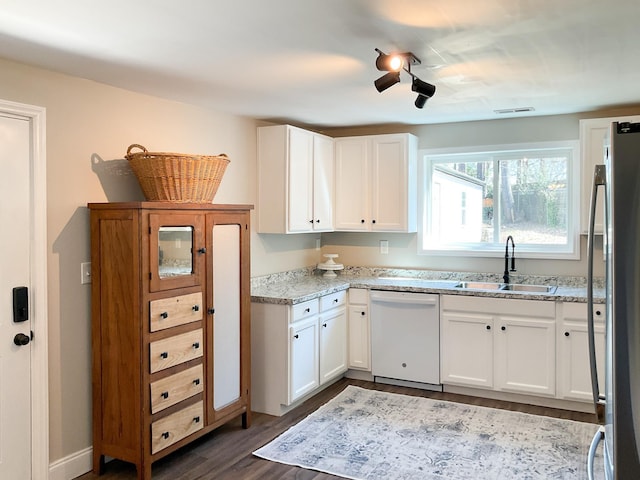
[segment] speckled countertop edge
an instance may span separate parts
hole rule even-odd
[[[512,275],[512,283],[522,283],[540,285],[558,285],[554,294],[542,293],[461,289],[454,286],[461,281],[479,281],[502,282],[501,276],[494,274],[484,274],[460,272],[439,272],[435,271],[375,268],[348,267],[336,277],[324,277],[312,267],[261,277],[253,278],[251,282],[251,302],[291,305],[301,303],[325,295],[352,288],[357,288],[424,293],[448,294],[500,298],[573,302],[587,302],[586,283],[584,277],[552,277],[517,275]],[[604,303],[604,291],[602,279],[596,279],[596,287],[594,291],[594,302]],[[387,277],[401,277],[394,280]]]

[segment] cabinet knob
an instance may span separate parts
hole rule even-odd
[[[375,218],[373,221],[372,219],[372,223],[375,224],[376,222]]]
[[[570,335],[570,334],[567,330],[565,333],[564,331],[564,335],[567,337],[571,336]]]
[[[316,219],[316,223],[320,223],[320,220],[318,219]]]
[[[505,325],[504,327],[503,325],[501,328],[502,331],[505,331],[506,329]]]
[[[304,311],[305,313],[309,313],[310,312],[310,308],[306,308]]]
[[[202,247],[197,250],[197,252],[200,254],[205,254],[207,252],[206,247]]]
[[[363,219],[361,219],[361,223],[363,223],[364,225],[365,221],[364,219]]]
[[[600,310],[596,310],[595,313],[596,316],[600,316],[602,314]]]
[[[489,330],[491,330],[491,326],[490,325],[486,325],[486,329]]]
[[[161,318],[164,319],[168,318],[168,312],[162,312],[160,315]]]
[[[367,315],[366,314],[365,311],[362,311],[361,314],[363,316]]]
[[[192,309],[194,312],[198,312],[200,308],[199,305],[194,305],[192,308]]]
[[[293,336],[295,337],[293,338],[298,339],[299,337],[299,335],[297,334]]]
[[[323,326],[324,327],[326,328],[327,327],[327,323],[324,323]]]
[[[196,379],[194,379],[193,382],[194,385],[197,386],[200,384],[200,379],[198,378]]]
[[[167,399],[169,397],[169,393],[166,391],[164,392],[162,392],[160,396],[164,399]]]
[[[168,439],[169,437],[169,432],[163,432],[162,434],[162,438],[164,439]]]
[[[338,303],[339,301],[338,297],[337,299],[336,297],[333,301],[334,303]]]
[[[198,423],[200,422],[200,418],[201,417],[197,416],[193,418],[194,423]]]
[[[308,221],[310,222],[309,223],[313,224],[314,222],[314,220],[312,219]]]
[[[200,343],[198,342],[194,342],[192,345],[194,349],[198,349],[200,347]]]
[[[209,308],[207,311],[208,314],[211,315],[215,314],[215,309],[213,308]]]
[[[160,357],[163,359],[167,359],[168,357],[168,352],[162,352],[161,354],[160,352]]]

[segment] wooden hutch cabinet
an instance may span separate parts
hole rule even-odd
[[[105,455],[136,464],[139,480],[150,480],[152,463],[241,414],[244,429],[250,426],[250,222],[248,205],[183,204],[160,202],[90,203],[92,283],[93,471],[102,473]]]

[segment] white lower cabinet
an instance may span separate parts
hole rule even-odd
[[[349,288],[349,295],[348,320],[348,336],[349,340],[348,357],[348,368],[366,371],[371,371],[371,346],[370,323],[368,301],[368,289]]]
[[[441,379],[444,384],[478,387],[495,390],[555,397],[555,302],[502,299],[466,296],[441,295],[441,326],[442,334]]]
[[[558,381],[558,397],[565,399],[592,402],[592,390],[588,338],[587,315],[589,306],[584,303],[565,303],[559,303],[557,339]],[[600,392],[604,392],[605,324],[605,305],[594,305],[594,326],[596,350],[596,361]]]
[[[287,305],[252,302],[252,369],[252,410],[279,416],[290,410],[296,402],[346,371],[347,366],[346,290],[293,305]]]

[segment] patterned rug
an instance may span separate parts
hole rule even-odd
[[[586,480],[586,460],[590,442],[597,430],[597,425],[501,410],[376,391],[349,385],[343,392],[267,445],[253,452],[257,457],[357,480],[393,480],[492,479],[526,480],[543,479]],[[596,458],[597,471],[602,471],[602,458]]]

